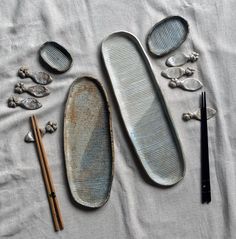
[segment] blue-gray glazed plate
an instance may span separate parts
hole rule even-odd
[[[149,51],[156,56],[160,57],[165,55],[173,51],[179,47],[186,39],[189,32],[189,26],[187,21],[183,18],[179,16],[172,16],[164,19],[154,25],[147,36],[147,46]]]
[[[71,193],[75,201],[81,205],[91,208],[95,208],[100,207],[106,203],[110,194],[113,176],[113,161],[114,157],[111,122],[109,106],[105,92],[101,84],[96,80],[90,77],[85,76],[74,81],[70,89],[66,105],[64,119],[64,150],[67,176]]]
[[[151,180],[157,184],[164,186],[171,186],[177,183],[184,177],[185,169],[185,163],[180,142],[171,117],[166,105],[163,95],[156,80],[149,61],[140,43],[136,37],[130,33],[122,31],[114,33],[107,37],[102,44],[102,56],[112,84],[114,93],[116,97],[122,118],[130,139],[144,169]]]

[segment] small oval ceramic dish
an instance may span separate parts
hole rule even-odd
[[[183,18],[179,16],[172,16],[164,19],[154,25],[150,31],[147,37],[147,46],[150,52],[159,57],[163,56],[173,51],[179,47],[186,39],[189,32],[189,26],[186,20]]]
[[[76,202],[86,207],[93,208],[100,207],[106,203],[109,197],[113,178],[113,165],[114,155],[113,148],[112,131],[110,113],[107,98],[104,90],[101,84],[96,80],[90,77],[83,77],[74,81],[70,89],[66,105],[64,119],[64,150],[67,176],[71,193]]]
[[[130,33],[121,31],[114,33],[107,37],[102,44],[102,54],[106,68],[108,72],[119,107],[122,118],[130,139],[133,145],[135,151],[144,169],[151,180],[156,183],[163,186],[171,186],[177,183],[184,177],[185,169],[185,163],[180,142],[160,88],[156,80],[149,61],[138,39]]]
[[[53,71],[58,73],[62,73],[65,72],[70,69],[71,66],[73,61],[71,56],[69,52],[62,46],[57,43],[52,41],[48,41],[41,46],[39,51],[39,55],[42,62]]]

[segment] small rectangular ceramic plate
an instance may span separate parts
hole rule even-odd
[[[170,186],[175,184],[183,178],[185,170],[185,164],[180,143],[165,102],[163,96],[154,76],[151,66],[143,49],[137,38],[128,32],[118,32],[112,34],[102,42],[102,53],[104,61],[112,83],[113,88],[120,110],[121,114],[129,136],[136,152],[148,176],[157,184],[165,186]]]

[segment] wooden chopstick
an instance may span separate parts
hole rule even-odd
[[[40,161],[40,163],[45,184],[48,197],[50,207],[53,219],[55,230],[55,231],[59,231],[60,230],[59,225],[57,218],[56,212],[53,200],[54,199],[50,196],[49,196],[51,193],[51,191],[45,166],[41,149],[39,144],[39,140],[37,134],[37,132],[35,124],[33,117],[31,117],[31,121],[34,134],[36,144],[39,157]]]
[[[61,213],[56,196],[55,189],[53,184],[51,172],[49,167],[47,158],[45,150],[43,145],[40,131],[38,126],[36,117],[32,116],[31,118],[32,126],[34,134],[39,157],[43,176],[46,188],[49,201],[49,203],[52,215],[55,228],[56,231],[61,230],[63,230],[64,227]]]
[[[202,91],[201,100],[201,181],[202,199],[202,203],[210,203],[211,201],[211,190],[210,181],[209,162],[209,158],[208,139],[208,129],[207,122],[206,93]]]
[[[46,170],[48,177],[49,184],[51,189],[51,195],[53,199],[55,206],[56,211],[58,219],[60,230],[63,230],[64,228],[64,226],[61,213],[58,202],[55,191],[55,188],[52,179],[52,177],[48,162],[45,150],[43,146],[41,134],[40,130],[38,126],[36,116],[33,116],[36,128],[37,129],[37,133],[39,140],[40,145],[42,152]]]

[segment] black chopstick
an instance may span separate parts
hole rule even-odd
[[[201,100],[201,187],[202,199],[202,203],[210,203],[211,201],[211,192],[210,179],[209,164],[209,160],[208,141],[208,135],[207,120],[206,101],[206,93],[202,91]]]

